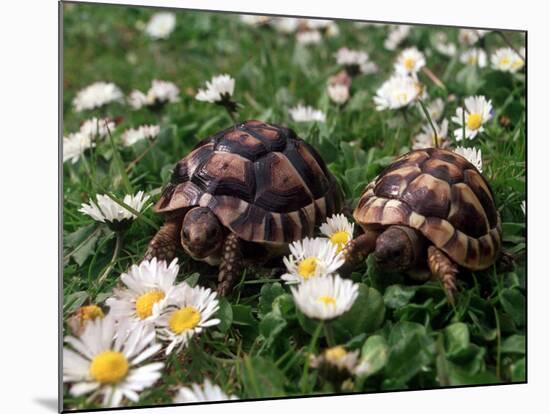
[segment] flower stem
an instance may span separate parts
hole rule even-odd
[[[300,382],[302,394],[307,394],[307,377],[309,366],[310,361],[309,357],[313,352],[316,345],[322,329],[324,324],[320,321],[311,339],[306,356],[303,369],[302,376]]]
[[[147,148],[137,157],[132,161],[130,162],[126,168],[126,172],[127,174],[136,166],[138,162],[142,160],[156,144],[157,143],[157,139],[153,139],[155,140],[151,140],[151,141]]]
[[[116,231],[116,242],[112,258],[108,265],[104,271],[98,279],[98,286],[101,286],[104,281],[109,275],[114,267],[120,253],[122,246],[122,231]]]
[[[437,148],[439,147],[439,138],[437,132],[430,115],[422,99],[418,98],[418,101],[420,104],[424,114],[426,117],[432,129],[433,133],[433,137],[432,139],[434,147]]]
[[[327,343],[329,347],[334,347],[336,344],[333,333],[332,327],[328,321],[326,321],[323,323],[325,338],[326,336]]]

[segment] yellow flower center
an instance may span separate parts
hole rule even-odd
[[[323,303],[324,305],[329,306],[327,305],[335,306],[336,304],[336,300],[334,297],[330,296],[320,296],[318,299],[318,301]]]
[[[469,56],[468,60],[468,64],[473,65],[475,65],[477,61],[477,56],[473,54]]]
[[[481,126],[482,122],[482,118],[480,114],[476,113],[472,113],[468,115],[467,123],[467,127],[471,130],[475,130],[479,128]]]
[[[153,305],[165,297],[165,293],[159,290],[152,290],[140,296],[136,301],[135,307],[137,316],[142,320],[152,315]]]
[[[345,231],[338,231],[331,236],[330,239],[333,245],[337,246],[337,252],[340,252],[343,248],[345,244],[349,241],[349,234]]]
[[[317,258],[313,257],[308,257],[300,262],[298,266],[298,272],[301,277],[305,279],[308,279],[314,275],[317,267]]]
[[[95,305],[87,305],[89,306],[84,306],[79,309],[78,313],[80,317],[81,321],[82,324],[87,321],[89,320],[93,320],[97,318],[103,318],[104,314],[102,310],[99,306]]]
[[[95,356],[92,361],[90,367],[90,375],[98,382],[102,384],[114,384],[119,382],[127,375],[129,368],[129,364],[127,358],[122,353],[113,351],[105,351]]]
[[[500,63],[502,66],[506,66],[510,64],[510,60],[509,58],[505,56],[500,59]]]
[[[336,362],[345,357],[347,353],[344,347],[340,346],[336,346],[331,348],[330,348],[325,351],[325,355],[326,359],[332,362]]]
[[[409,57],[404,60],[404,65],[405,67],[408,71],[412,71],[415,65],[415,61],[413,58]]]
[[[191,306],[186,306],[188,307],[181,308],[176,311],[174,311],[170,318],[169,322],[169,326],[172,332],[176,334],[180,334],[183,332],[193,328],[197,326],[200,321],[200,313],[195,307]]]

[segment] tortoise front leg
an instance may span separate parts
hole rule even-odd
[[[376,247],[376,240],[380,233],[376,231],[368,230],[354,239],[350,240],[344,247],[341,252],[345,261],[344,265],[340,268],[340,273],[345,274],[349,274],[358,265],[363,262]]]
[[[236,234],[230,233],[226,238],[223,245],[221,262],[219,268],[218,286],[217,291],[222,296],[228,295],[232,290],[234,285],[240,276],[242,268],[242,257],[241,244]]]
[[[456,276],[458,273],[458,269],[455,263],[442,251],[434,246],[430,246],[427,251],[428,257],[428,265],[431,272],[434,276],[442,282],[445,291],[450,303],[454,304],[454,296],[456,292]]]
[[[181,219],[179,220],[171,220],[166,222],[158,231],[149,244],[144,259],[149,260],[155,257],[159,260],[171,261],[175,256],[177,247],[180,243],[179,238],[181,223]]]

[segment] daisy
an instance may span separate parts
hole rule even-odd
[[[240,15],[239,17],[242,23],[252,26],[255,26],[267,23],[271,20],[269,16],[255,15]]]
[[[214,103],[218,103],[229,99],[233,95],[235,84],[235,80],[229,75],[226,74],[213,77],[210,82],[206,81],[206,89],[200,89],[195,98],[200,101],[204,101]]]
[[[369,61],[369,56],[367,52],[356,50],[349,49],[345,47],[339,49],[335,55],[336,60],[337,64],[345,66],[348,73],[352,75],[359,73],[374,73],[377,69],[376,65],[372,62]]]
[[[411,75],[415,76],[420,69],[426,65],[426,61],[424,55],[416,47],[412,47],[403,50],[398,57],[396,62],[394,66],[396,73],[403,75]]]
[[[122,139],[124,146],[128,147],[142,140],[147,139],[152,139],[156,138],[160,131],[160,125],[143,125],[136,128],[131,128],[124,131],[122,135]]]
[[[422,132],[418,134],[414,137],[413,142],[412,148],[413,150],[429,148],[433,147],[435,139],[433,130],[430,124],[427,124],[422,127]],[[440,124],[433,122],[437,135],[437,141],[440,148],[448,147],[449,143],[447,138],[448,130],[448,122],[445,118]]]
[[[388,80],[377,90],[376,95],[373,99],[376,105],[376,110],[381,111],[387,109],[398,109],[409,105],[422,93],[422,87],[417,81],[410,77],[397,75],[394,75]]]
[[[480,149],[472,148],[468,148],[460,146],[453,151],[463,157],[472,164],[478,169],[481,174],[482,171],[482,155]]]
[[[458,38],[459,42],[464,45],[471,46],[478,42],[481,38],[485,36],[489,31],[484,30],[468,29],[460,29],[459,31]]]
[[[324,238],[305,238],[305,239],[291,243],[289,247],[291,255],[282,258],[288,272],[280,277],[288,283],[298,283],[309,279],[332,274],[344,263],[344,259],[337,251],[337,245]]]
[[[115,320],[109,316],[102,319],[97,319],[89,322],[79,338],[69,336],[64,339],[68,346],[63,348],[63,382],[72,383],[69,393],[76,397],[91,393],[91,400],[103,395],[102,407],[118,407],[124,397],[136,403],[139,398],[138,393],[151,386],[160,378],[164,364],[160,362],[143,364],[160,350],[161,345],[154,343],[155,333],[152,327],[139,327],[130,331],[123,329],[115,324]]]
[[[275,17],[270,20],[269,24],[277,31],[281,33],[288,34],[294,33],[298,28],[300,24],[300,20],[295,18]]]
[[[509,72],[513,73],[518,71],[524,66],[524,62],[523,58],[516,53],[513,49],[509,48],[500,48],[494,52],[491,56],[491,62],[493,69],[501,71]]]
[[[353,238],[354,226],[343,214],[335,214],[324,223],[321,225],[320,229],[321,233],[328,237],[331,243],[337,248],[338,254],[349,241]]]
[[[90,200],[89,204],[82,203],[79,211],[91,217],[95,220],[104,223],[113,224],[116,222],[120,224],[136,218],[136,215],[106,195],[96,194],[96,202]],[[140,212],[150,197],[149,195],[145,195],[143,191],[140,191],[134,195],[125,195],[122,202],[138,212]]]
[[[335,37],[339,35],[340,34],[340,30],[338,25],[335,22],[331,21],[331,22],[325,29],[325,33],[327,37]]]
[[[150,324],[158,318],[176,287],[175,282],[179,269],[176,258],[169,264],[165,261],[154,258],[150,260],[144,260],[138,265],[132,265],[127,273],[123,273],[120,278],[122,283],[126,287],[113,289],[114,295],[107,299],[106,303],[110,308],[110,314],[118,321],[123,322],[131,327],[138,325]]]
[[[335,346],[324,350],[322,354],[312,358],[310,367],[319,369],[324,375],[329,378],[342,380],[346,377],[350,376],[355,372],[358,362],[359,351],[348,352],[343,346]]]
[[[145,29],[145,31],[151,38],[156,39],[164,39],[168,38],[173,31],[176,25],[176,17],[175,13],[167,12],[159,12],[152,15]]]
[[[331,320],[341,315],[350,309],[358,296],[358,285],[347,279],[343,279],[338,275],[315,277],[302,283],[295,287],[291,287],[291,291],[295,302],[300,311],[310,318],[320,320]]]
[[[158,330],[158,334],[159,338],[170,343],[166,349],[166,355],[170,354],[174,349],[181,350],[195,334],[201,333],[203,328],[211,327],[220,323],[220,319],[211,319],[219,308],[219,302],[216,298],[217,294],[209,289],[201,287],[191,287],[183,281],[174,291],[167,301],[164,310],[155,323]]]
[[[306,28],[312,30],[327,29],[330,25],[334,23],[332,20],[320,19],[304,19],[303,22]]]
[[[292,119],[296,122],[325,122],[327,116],[323,112],[314,108],[310,106],[303,106],[301,104],[293,108],[289,109],[289,113]]]
[[[465,105],[466,109],[464,115],[463,112],[465,110],[461,107],[456,109],[456,116],[452,118],[452,121],[462,126],[454,131],[455,138],[458,142],[464,138],[472,139],[479,133],[484,131],[483,125],[492,117],[492,107],[491,100],[487,101],[484,96],[472,96],[465,99]],[[463,116],[465,121],[464,130],[464,134],[463,131]]]
[[[77,162],[87,149],[94,147],[95,144],[89,135],[78,132],[70,134],[66,137],[63,137],[63,163],[70,161],[73,165]]]
[[[322,39],[321,33],[317,30],[308,30],[304,31],[301,31],[296,34],[296,39],[298,43],[303,45],[312,44],[317,44],[321,43]]]
[[[349,92],[349,87],[344,84],[329,84],[327,87],[327,92],[329,97],[334,103],[339,104],[344,104],[348,100],[350,95]]]
[[[433,43],[435,50],[439,53],[446,56],[451,57],[456,55],[457,49],[456,45],[452,42],[449,42],[447,36],[444,32],[437,32],[434,36]]]
[[[93,320],[100,319],[104,318],[104,313],[102,309],[96,305],[88,305],[81,307],[68,318],[67,323],[71,330],[74,335],[80,336],[88,322]]]
[[[94,117],[83,122],[80,128],[80,133],[88,136],[92,139],[97,138],[102,138],[106,136],[109,132],[114,130],[116,126],[114,122],[110,119],[106,118],[99,119]]]
[[[89,110],[101,107],[109,103],[123,100],[123,93],[114,83],[102,82],[96,82],[79,91],[72,102],[75,111],[80,112],[84,110]]]
[[[487,66],[487,56],[484,50],[477,48],[472,48],[462,53],[460,57],[460,61],[465,64],[472,66],[477,66],[483,68]]]
[[[145,106],[154,109],[158,109],[167,103],[174,103],[179,102],[179,88],[173,83],[168,81],[158,80],[152,80],[152,85],[146,94],[138,90],[135,90],[131,92],[128,98],[128,102],[131,107],[135,109],[139,109]]]
[[[436,99],[431,102],[431,103],[427,105],[426,110],[427,108],[428,113],[433,121],[439,121],[441,118],[443,114],[445,106],[445,104],[442,98],[436,98]],[[422,113],[424,115],[422,109],[419,104],[419,109]]]
[[[174,399],[174,403],[179,404],[183,403],[202,402],[216,401],[237,400],[238,398],[234,395],[226,395],[218,385],[214,385],[206,378],[203,384],[192,384],[191,387],[181,387]]]
[[[384,43],[384,47],[388,50],[396,50],[399,45],[409,36],[411,30],[411,26],[401,25],[396,26],[391,26],[390,30],[386,39]]]

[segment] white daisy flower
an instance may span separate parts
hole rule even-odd
[[[152,15],[150,19],[145,28],[145,32],[153,39],[164,39],[168,38],[175,28],[176,24],[176,17],[175,13],[169,12],[159,12]]]
[[[381,87],[377,90],[376,95],[373,99],[376,105],[376,110],[381,111],[387,109],[396,109],[404,107],[412,103],[422,92],[422,87],[416,80],[408,76],[394,75],[390,79],[383,83]]]
[[[373,73],[377,71],[377,66],[373,62],[369,61],[369,56],[367,52],[356,50],[348,49],[347,46],[339,49],[335,55],[336,60],[338,65],[342,65],[349,69],[353,73],[359,72],[368,74]]]
[[[94,304],[83,306],[78,309],[68,318],[67,323],[70,328],[73,335],[80,336],[88,322],[98,319],[101,319],[105,317],[103,310],[98,306]]]
[[[484,131],[483,125],[492,117],[492,107],[491,100],[487,101],[484,96],[472,96],[465,99],[465,105],[466,109],[464,114],[463,113],[463,107],[457,108],[455,117],[452,118],[452,121],[462,126],[454,131],[455,140],[459,141],[463,139],[463,115],[465,122],[464,128],[465,138],[472,139],[479,133]]]
[[[295,18],[275,17],[270,20],[269,24],[277,31],[281,33],[288,34],[294,33],[298,28],[300,24],[300,20]]]
[[[334,22],[331,22],[325,29],[326,36],[329,37],[335,37],[339,35],[340,34],[340,30],[338,25]]]
[[[123,94],[119,87],[113,83],[103,82],[96,82],[79,91],[72,102],[75,111],[80,112],[84,110],[89,110],[100,107],[115,101],[121,101],[123,98]]]
[[[154,258],[131,266],[127,273],[123,273],[120,278],[125,288],[114,288],[112,297],[108,298],[106,303],[110,308],[110,314],[118,321],[130,327],[152,323],[160,316],[176,287],[175,282],[179,270],[179,266],[176,258],[169,264],[165,261]]]
[[[201,333],[203,328],[211,327],[220,323],[220,319],[211,319],[219,308],[219,303],[216,292],[213,292],[209,289],[201,287],[191,287],[184,282],[174,289],[173,294],[168,297],[163,311],[160,316],[155,322],[158,332],[158,336],[161,340],[169,342],[166,351],[167,356],[175,349],[179,352],[195,334]]]
[[[350,375],[354,373],[358,364],[359,351],[348,352],[343,346],[336,346],[326,349],[319,355],[311,359],[311,367],[330,372],[337,375],[341,373],[346,375]],[[333,371],[339,371],[337,373]]]
[[[128,98],[128,102],[131,107],[135,109],[139,109],[145,106],[150,107],[159,107],[167,103],[174,103],[179,102],[179,95],[180,91],[178,87],[172,82],[154,79],[150,88],[146,94],[138,90],[135,90],[131,92]]]
[[[441,98],[436,98],[436,99],[429,103],[426,107],[428,113],[433,121],[439,121],[441,118],[444,112],[445,104],[444,100]],[[420,111],[424,116],[424,113],[420,105],[418,105]]]
[[[473,48],[468,50],[467,50],[461,54],[460,58],[460,62],[471,66],[477,66],[483,68],[487,66],[487,55],[483,49],[477,48]]]
[[[297,43],[304,45],[311,44],[318,44],[322,42],[322,38],[321,33],[317,30],[308,30],[304,31],[301,31],[296,34],[296,39]]]
[[[485,36],[489,31],[484,30],[470,29],[460,29],[459,31],[458,38],[459,42],[464,45],[471,46],[478,42],[481,38]]]
[[[239,17],[242,23],[252,26],[256,26],[267,23],[270,21],[270,16],[256,15],[240,15]]]
[[[422,132],[414,136],[412,148],[414,150],[421,149],[430,148],[434,146],[434,133],[432,128],[429,123],[422,126]],[[441,148],[444,148],[448,146],[447,133],[448,135],[448,122],[445,118],[440,125],[434,121],[433,122],[437,135],[438,146]]]
[[[156,138],[160,131],[160,125],[143,125],[136,128],[131,128],[124,131],[121,138],[124,146],[128,147],[142,140],[147,139],[152,139]]]
[[[195,98],[200,101],[204,101],[213,103],[217,103],[229,98],[233,95],[235,84],[235,80],[229,75],[226,74],[222,75],[214,76],[210,82],[208,80],[206,83],[206,89],[200,89]]]
[[[436,51],[441,54],[450,57],[456,56],[457,49],[456,45],[452,42],[448,41],[447,35],[443,32],[437,32],[434,36],[433,40],[433,44]]]
[[[77,162],[87,149],[94,147],[95,145],[90,136],[90,135],[78,132],[70,134],[66,137],[63,137],[63,163],[70,161],[73,165]]]
[[[324,238],[305,238],[305,239],[293,242],[289,246],[291,255],[282,258],[288,273],[282,275],[280,278],[288,283],[298,283],[309,279],[332,274],[345,262],[342,256],[337,250],[337,245]]]
[[[181,387],[174,399],[175,404],[199,402],[221,401],[232,400],[237,400],[238,398],[233,395],[226,395],[218,385],[214,385],[206,378],[203,384],[192,384],[191,387]]]
[[[342,250],[345,245],[353,238],[354,226],[343,214],[336,214],[329,218],[328,217],[326,222],[321,225],[320,229],[321,233],[328,237],[331,243],[336,246],[338,254]]]
[[[462,156],[472,164],[478,169],[481,174],[482,170],[482,157],[481,150],[474,148],[469,148],[460,146],[452,151]]]
[[[301,104],[293,108],[289,109],[289,113],[292,119],[296,122],[325,122],[327,116],[323,112],[314,108],[310,106],[303,106]]]
[[[426,61],[423,53],[422,53],[415,47],[410,47],[402,51],[395,62],[394,66],[396,73],[403,75],[415,75],[420,69],[426,65]]]
[[[321,19],[305,19],[304,18],[303,23],[305,27],[311,30],[315,30],[326,29],[332,24],[334,23],[333,20]]]
[[[108,133],[113,131],[116,126],[115,122],[107,118],[99,119],[94,117],[83,122],[80,128],[80,133],[88,136],[92,139],[105,137]]]
[[[339,104],[344,104],[348,100],[350,96],[349,91],[349,87],[344,84],[329,84],[327,87],[327,92],[329,97],[334,103]]]
[[[91,217],[95,220],[104,223],[108,223],[121,222],[134,219],[136,215],[128,210],[106,195],[96,194],[96,202],[90,200],[89,204],[82,203],[79,211]],[[149,195],[145,195],[143,191],[140,191],[134,195],[125,195],[122,202],[124,203],[138,212],[140,212],[150,197]]]
[[[154,343],[155,333],[152,327],[138,327],[133,330],[129,331],[116,324],[114,318],[108,316],[103,319],[99,318],[88,322],[80,338],[69,336],[64,339],[68,346],[63,348],[63,382],[73,383],[68,393],[76,397],[91,393],[90,399],[94,399],[100,395],[103,396],[102,407],[118,407],[124,398],[134,402],[138,401],[139,397],[138,393],[151,386],[160,378],[164,364],[160,362],[143,364],[161,349],[161,345]]]
[[[396,50],[399,45],[409,36],[411,30],[411,26],[401,25],[391,26],[390,30],[386,39],[384,43],[384,47],[388,50]]]
[[[312,319],[325,320],[331,320],[341,315],[350,309],[358,296],[358,285],[347,279],[343,279],[337,275],[331,275],[312,278],[294,287],[290,287],[295,302],[300,311]]]
[[[491,56],[491,62],[493,69],[501,71],[509,72],[513,73],[521,69],[524,65],[524,59],[520,56],[512,49],[508,47],[509,48],[501,48],[495,51]]]

